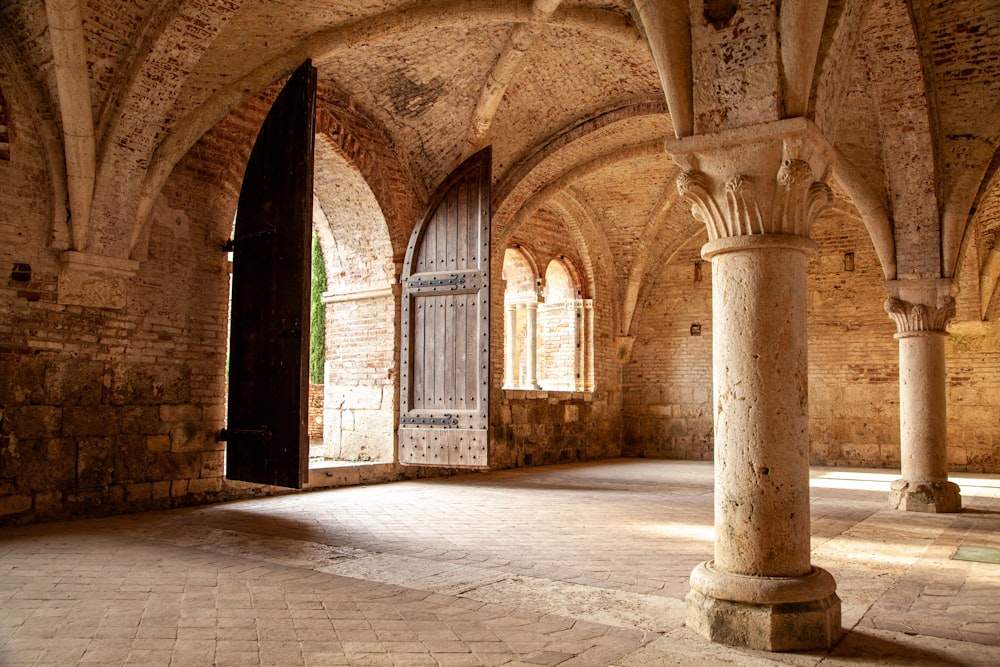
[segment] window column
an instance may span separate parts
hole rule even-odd
[[[525,337],[526,365],[526,375],[524,383],[525,388],[530,389],[538,389],[537,374],[537,302],[530,302],[523,304],[526,311],[526,333]]]

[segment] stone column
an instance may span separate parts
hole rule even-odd
[[[582,391],[585,385],[586,367],[586,347],[584,338],[585,334],[585,323],[584,300],[578,299],[574,301],[574,340],[576,345],[575,366],[575,372],[573,380],[573,391]]]
[[[530,389],[538,389],[537,374],[537,302],[530,302],[525,304],[526,312],[526,337],[525,341],[526,355],[526,371],[525,388]]]
[[[517,320],[517,305],[512,303],[507,303],[505,307],[505,387],[514,388],[518,386],[518,355]]]
[[[684,170],[677,182],[681,194],[693,204],[693,213],[707,224],[709,239],[701,254],[712,263],[713,297],[713,381],[715,434],[715,558],[694,568],[687,600],[687,625],[712,641],[769,651],[828,649],[840,635],[840,602],[832,575],[810,564],[810,536],[806,262],[815,245],[809,237],[812,221],[832,203],[831,191],[823,182],[832,150],[814,127],[805,119],[794,119],[668,142],[667,148]]]
[[[583,346],[585,348],[583,374],[583,391],[594,391],[594,355],[593,351],[594,345],[593,341],[594,333],[594,320],[593,299],[586,299],[584,302],[584,323]]]
[[[890,295],[885,304],[885,310],[896,323],[899,352],[901,478],[891,485],[890,507],[906,511],[939,512],[960,512],[962,506],[959,486],[948,480],[947,457],[946,388],[944,344],[947,323],[955,316],[955,301],[950,295],[950,280],[912,280],[886,283]]]

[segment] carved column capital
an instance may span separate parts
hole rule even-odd
[[[945,279],[931,279],[917,280],[909,280],[887,281],[886,286],[888,297],[884,305],[885,310],[897,327],[897,337],[934,333],[945,334],[947,325],[956,315],[955,300],[951,294],[952,281]]]
[[[677,180],[678,192],[692,204],[692,214],[706,225],[710,241],[731,237],[771,234],[810,236],[812,222],[833,203],[832,190],[823,182],[827,175],[832,149],[814,126],[804,119],[790,119],[774,123],[743,128],[716,135],[696,136],[667,142],[666,148],[683,170]]]
[[[942,295],[935,306],[929,306],[922,303],[911,303],[891,296],[885,301],[884,308],[897,327],[897,335],[908,335],[922,333],[937,332],[944,333],[947,325],[956,315],[955,299],[949,295]]]
[[[823,182],[814,180],[808,162],[794,158],[783,160],[773,183],[761,188],[753,177],[738,173],[720,185],[705,173],[697,170],[688,170],[681,173],[677,180],[678,192],[691,203],[693,216],[706,224],[710,241],[728,237],[762,234],[791,234],[810,237],[812,222],[833,204],[832,190]],[[757,190],[774,192],[770,202],[762,201]]]

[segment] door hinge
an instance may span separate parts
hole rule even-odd
[[[231,252],[235,249],[236,245],[249,241],[259,240],[266,237],[271,236],[277,233],[277,228],[273,226],[269,226],[260,231],[244,235],[236,239],[228,239],[223,248],[223,251],[227,252]]]

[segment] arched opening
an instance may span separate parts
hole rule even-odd
[[[319,134],[316,142],[314,224],[327,279],[321,301],[325,309],[326,332],[322,386],[311,387],[310,463],[312,467],[344,462],[392,462],[394,453],[396,302],[393,288],[395,271],[391,242],[384,217],[372,191],[359,172],[338,153],[325,134]]]
[[[518,245],[505,250],[503,266],[503,278],[505,282],[504,305],[504,387],[514,389],[538,389],[536,370],[536,324],[539,278],[533,259],[527,250]]]
[[[543,389],[569,391],[588,391],[593,389],[593,375],[591,370],[593,317],[592,300],[582,298],[583,291],[577,277],[578,273],[564,255],[550,261],[545,272],[543,295],[543,303],[539,303],[537,322],[539,384]]]
[[[521,244],[516,244],[505,251],[503,269],[505,283],[504,304],[504,388],[515,389],[559,391],[592,391],[594,387],[593,374],[593,300],[583,298],[584,291],[579,271],[564,254],[549,260],[542,280],[532,251]]]

